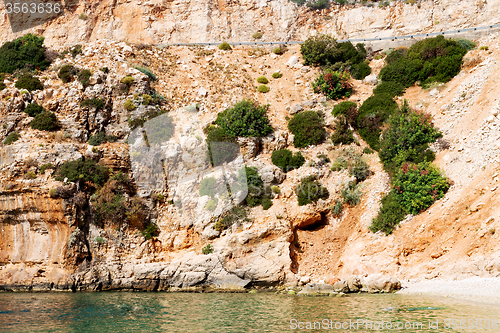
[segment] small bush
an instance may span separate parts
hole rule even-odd
[[[103,67],[99,69],[101,70],[101,71],[106,74],[109,73],[109,68],[107,67]]]
[[[79,182],[82,184],[89,182],[99,187],[103,186],[106,182],[109,176],[109,170],[102,165],[98,164],[94,161],[89,159],[82,158],[72,161],[68,161],[63,163],[56,172],[55,179],[59,181],[64,181],[65,177],[70,182]]]
[[[218,114],[215,124],[219,125],[228,135],[235,137],[259,137],[267,135],[273,131],[268,118],[267,113],[269,109],[269,105],[262,106],[253,101],[243,100],[232,107]]]
[[[35,118],[31,121],[30,126],[31,128],[39,130],[48,131],[52,131],[57,130],[60,126],[59,122],[56,115],[53,113],[49,111],[45,111],[35,116]]]
[[[301,179],[301,183],[294,189],[298,197],[298,205],[301,206],[318,201],[320,199],[326,199],[330,196],[328,190],[319,183],[316,176],[312,175]]]
[[[229,51],[227,50],[232,50],[232,48],[230,44],[226,42],[224,42],[220,44],[219,47],[220,50]]]
[[[273,48],[273,53],[279,55],[280,55],[284,52],[283,51],[282,47],[278,46],[277,46]]]
[[[218,203],[218,199],[216,198],[210,198],[205,207],[206,210],[210,211],[214,211],[216,208]]]
[[[160,231],[157,225],[152,223],[149,223],[145,228],[144,230],[141,230],[141,234],[142,234],[145,240],[148,240],[159,235]]]
[[[17,133],[16,132],[12,132],[5,138],[3,142],[5,145],[9,145],[13,143],[18,140],[21,136]]]
[[[153,100],[153,99],[150,95],[146,94],[143,94],[142,97],[142,104],[148,106],[146,105],[150,105]]]
[[[85,70],[81,70],[78,74],[77,77],[79,81],[85,89],[90,83],[90,78],[92,74],[89,69],[83,69]]]
[[[368,178],[371,173],[369,169],[369,167],[367,163],[360,158],[359,157],[354,159],[354,163],[352,163],[349,167],[349,172],[350,176],[354,176],[356,178],[356,182],[358,183],[363,181]]]
[[[40,174],[44,174],[47,169],[54,169],[53,165],[50,163],[42,165],[39,169],[40,170]]]
[[[271,190],[274,192],[272,193],[279,194],[281,193],[280,187],[278,186],[271,186]]]
[[[331,99],[335,99],[334,100],[345,97],[349,97],[352,93],[352,85],[350,81],[350,74],[346,71],[340,73],[328,70],[327,69],[324,73],[320,74],[312,84],[315,93],[322,93]]]
[[[21,70],[25,68],[30,68],[34,69],[37,68],[41,71],[47,69],[51,62],[46,58],[44,46],[43,48],[44,37],[39,37],[33,34],[27,34],[22,37],[16,39],[12,41],[6,42],[0,47],[0,73],[13,73],[17,70]]]
[[[278,72],[274,72],[272,75],[273,78],[278,79],[282,77],[283,75],[282,73]]]
[[[361,106],[358,111],[357,127],[360,135],[370,146],[373,150],[378,150],[380,145],[380,139],[381,127],[388,117],[396,112],[399,107],[389,94],[380,94],[378,95],[374,95],[368,98]]]
[[[353,77],[358,80],[362,80],[367,76],[371,74],[371,68],[368,64],[364,62],[359,62],[361,63],[354,64],[350,66],[350,72],[352,76]]]
[[[128,99],[124,104],[124,108],[129,111],[132,111],[136,109],[136,106],[131,99]]]
[[[396,194],[394,190],[387,195],[383,198],[381,202],[381,206],[377,217],[373,219],[371,224],[369,228],[371,232],[383,231],[387,235],[391,234],[396,226],[404,219],[406,214],[404,209],[402,205],[398,202]]]
[[[262,204],[263,210],[268,210],[273,204],[272,200],[271,199],[271,198],[266,197],[262,199]]]
[[[206,255],[213,253],[214,249],[212,245],[210,244],[208,244],[202,248],[202,252],[205,256]]]
[[[240,170],[239,178],[246,177],[246,181],[248,188],[248,192],[247,196],[245,200],[246,205],[250,207],[254,207],[262,204],[262,200],[265,196],[264,190],[264,184],[256,168],[254,167],[248,167],[246,166]]]
[[[30,74],[27,73],[23,75],[15,82],[15,87],[19,89],[25,89],[31,92],[32,91],[39,90],[43,90],[43,86],[39,79],[35,77]]]
[[[263,84],[267,84],[269,82],[267,78],[265,76],[261,76],[257,78],[257,82]]]
[[[403,95],[405,91],[405,87],[402,85],[396,82],[392,81],[384,81],[377,85],[373,92],[375,94],[373,95],[386,94],[392,97],[401,96]]]
[[[174,135],[175,131],[175,124],[172,117],[168,114],[164,114],[154,120],[146,122],[143,127],[146,133],[149,144],[152,145],[160,144],[169,140]]]
[[[332,214],[335,216],[339,216],[342,212],[343,208],[343,204],[341,200],[337,200],[335,204],[332,209]]]
[[[128,86],[129,88],[134,82],[134,78],[131,76],[129,75],[122,78],[121,83],[122,83]]]
[[[199,189],[199,194],[200,196],[204,196],[208,195],[212,198],[220,191],[217,187],[217,182],[215,178],[216,177],[206,177],[201,181]]]
[[[218,220],[215,224],[214,229],[218,231],[222,231],[228,228],[234,224],[249,220],[248,219],[248,209],[244,207],[239,206],[235,206],[225,213],[222,218]]]
[[[100,110],[104,108],[106,104],[104,99],[96,98],[91,98],[89,99],[85,99],[80,102],[80,106],[83,107],[91,107],[97,109],[95,110]]]
[[[373,154],[374,152],[373,150],[368,147],[366,147],[363,149],[363,153],[366,154]]]
[[[24,176],[24,178],[28,180],[33,180],[37,178],[35,177],[37,177],[35,172],[31,171],[29,172],[27,172]]]
[[[28,114],[30,117],[34,117],[39,114],[47,110],[35,102],[32,103],[28,104],[24,110],[24,112]]]
[[[252,37],[252,38],[257,39],[258,39],[262,38],[263,34],[262,32],[257,32],[253,34]]]
[[[91,136],[89,139],[88,144],[94,146],[98,146],[104,143],[109,142],[114,142],[116,141],[116,137],[112,135],[106,135],[105,132],[100,132],[96,134]]]
[[[134,68],[138,70],[144,74],[147,75],[151,82],[152,81],[156,81],[157,79],[156,75],[149,69],[145,67],[139,66],[134,66]]]
[[[398,200],[407,212],[415,215],[427,209],[435,201],[441,199],[450,187],[448,180],[443,176],[439,170],[427,162],[415,164],[405,162],[396,174],[394,178],[393,184]]]
[[[258,91],[262,93],[266,93],[270,91],[270,88],[267,86],[263,84],[264,85],[259,85],[257,89]]]
[[[357,128],[357,124],[358,112],[357,104],[354,102],[349,101],[345,101],[338,104],[334,107],[331,114],[337,117],[341,115],[343,115],[345,118],[348,124],[352,126],[355,130]]]
[[[286,149],[281,149],[283,150],[278,150],[273,152],[271,157],[273,164],[277,166],[286,173],[292,170],[300,168],[304,164],[305,160],[300,151],[294,154],[290,151]]]
[[[240,151],[236,138],[237,137],[228,134],[223,128],[211,125],[207,131],[208,156],[212,166],[218,166],[224,163],[233,161],[238,155]],[[224,142],[228,144],[219,144]],[[221,150],[221,146],[225,148]]]
[[[336,121],[335,122],[335,127],[334,131],[331,136],[332,143],[335,145],[342,144],[350,144],[354,141],[353,132],[349,127],[349,125],[346,120],[344,116],[340,115]]]
[[[305,111],[295,115],[288,123],[288,128],[294,135],[294,146],[300,148],[304,148],[310,145],[315,145],[320,143],[324,140],[326,133],[322,119],[317,112],[311,111]]]
[[[488,51],[489,50],[489,46],[482,46],[481,45],[480,50],[484,51]]]
[[[62,80],[63,83],[68,83],[72,81],[73,80],[73,76],[76,74],[76,70],[73,65],[69,64],[65,64],[67,65],[62,66],[58,73],[58,77]]]
[[[341,192],[341,195],[345,204],[347,204],[351,206],[355,206],[359,204],[361,201],[361,196],[362,194],[358,187],[358,185],[354,182],[349,182],[349,183],[345,185]]]

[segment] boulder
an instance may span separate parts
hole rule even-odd
[[[378,84],[378,79],[377,75],[373,74],[365,77],[363,81],[364,83],[369,84],[374,86]]]
[[[299,59],[297,56],[292,56],[287,62],[287,66],[290,67],[292,67],[298,63]]]
[[[401,289],[401,285],[400,281],[392,277],[387,276],[380,274],[374,274],[362,279],[361,283],[362,285],[362,291],[371,293],[382,292],[390,292]]]

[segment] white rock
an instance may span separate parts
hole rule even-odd
[[[377,85],[378,83],[378,79],[377,75],[373,74],[371,75],[369,75],[364,78],[363,82],[367,84],[373,85]]]
[[[431,90],[429,94],[430,97],[437,97],[439,93],[439,91],[435,88]]]
[[[287,65],[288,67],[292,67],[298,63],[299,58],[297,56],[293,56],[288,60]]]
[[[199,89],[198,92],[198,96],[201,97],[206,97],[208,95],[208,91],[204,88],[203,87]]]

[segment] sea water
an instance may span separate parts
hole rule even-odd
[[[0,296],[0,332],[209,332],[418,332],[500,332],[500,307],[471,303],[450,298],[414,296],[393,294],[353,294],[343,297],[289,295],[266,292],[253,294],[247,293],[179,293],[111,292],[89,293],[18,293],[2,292]]]

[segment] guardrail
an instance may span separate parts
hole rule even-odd
[[[409,35],[386,37],[365,38],[345,39],[337,41],[339,42],[366,42],[387,41],[391,41],[432,37],[440,35],[453,35],[500,28],[500,24],[494,24],[492,25],[472,28],[468,28],[448,31],[429,33]],[[285,45],[300,44],[304,41],[280,41],[276,42],[230,42],[228,43],[235,46],[240,45]],[[221,42],[199,42],[195,43],[167,43],[155,44],[159,47],[166,46],[217,46],[221,44]]]

